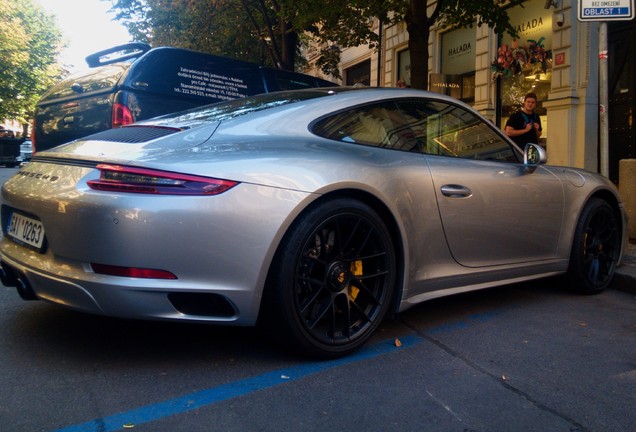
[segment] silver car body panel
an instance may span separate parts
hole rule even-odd
[[[358,90],[213,122],[201,120],[152,120],[139,125],[186,126],[184,130],[151,142],[124,145],[86,138],[37,155],[1,188],[4,204],[42,221],[48,239],[45,253],[41,254],[4,238],[0,243],[0,258],[27,276],[38,298],[92,313],[131,318],[169,319],[251,325],[256,322],[267,273],[282,238],[295,220],[310,204],[328,194],[361,194],[371,196],[387,210],[400,236],[403,280],[396,310],[403,310],[420,301],[444,295],[532,279],[566,272],[574,228],[584,201],[600,190],[620,198],[612,185],[600,176],[571,168],[542,166],[532,173],[525,172],[523,164],[497,163],[396,151],[329,140],[311,134],[309,125],[319,116],[352,106],[389,98],[422,97],[422,91],[388,90],[384,92]],[[89,189],[87,181],[98,178],[97,162],[135,166],[240,181],[237,186],[217,196],[160,196],[105,192]],[[237,312],[232,316],[198,316],[179,313],[166,297],[172,292],[215,293],[227,298]],[[138,279],[95,274],[89,263],[164,269],[175,273],[177,280]],[[426,93],[427,97],[458,104],[454,99]],[[460,194],[453,194],[454,186],[465,187]]]

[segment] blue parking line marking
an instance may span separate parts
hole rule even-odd
[[[83,423],[59,429],[55,432],[109,432],[123,429],[125,424],[138,425],[174,415],[179,414],[258,391],[294,381],[310,375],[340,366],[373,358],[417,345],[423,341],[422,337],[414,335],[400,337],[401,348],[396,347],[394,340],[386,341],[373,346],[366,347],[351,355],[340,359],[318,362],[312,362],[292,367],[269,372],[258,376],[241,380],[154,404]]]
[[[124,429],[124,425],[138,425],[146,423],[211,405],[262,390],[295,381],[314,374],[340,366],[362,361],[398,351],[402,349],[416,346],[425,341],[424,336],[414,335],[400,337],[401,348],[396,347],[395,339],[386,340],[375,345],[364,347],[356,353],[339,359],[317,362],[310,362],[295,366],[270,372],[197,392],[190,393],[184,396],[149,405],[135,409],[56,430],[55,432],[111,432]],[[499,315],[500,311],[492,310],[487,312],[470,315],[457,321],[431,328],[426,329],[426,333],[430,335],[450,332],[463,329],[477,323],[489,321]]]

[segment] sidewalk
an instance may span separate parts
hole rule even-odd
[[[636,243],[630,242],[625,248],[622,260],[621,266],[617,268],[614,280],[612,284],[613,288],[628,292],[636,295]]]

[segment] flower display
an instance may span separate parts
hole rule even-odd
[[[494,72],[493,79],[499,76],[508,77],[526,72],[534,74],[539,73],[545,73],[551,69],[551,50],[546,50],[543,44],[545,37],[538,40],[528,40],[528,45],[520,46],[518,41],[514,40],[510,45],[506,44],[502,44],[497,51],[497,56],[492,65]]]

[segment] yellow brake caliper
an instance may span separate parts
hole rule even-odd
[[[352,261],[350,269],[351,273],[356,276],[363,276],[363,266],[361,260]],[[356,287],[350,284],[349,283],[348,292],[348,297],[351,302],[355,302],[360,290]]]

